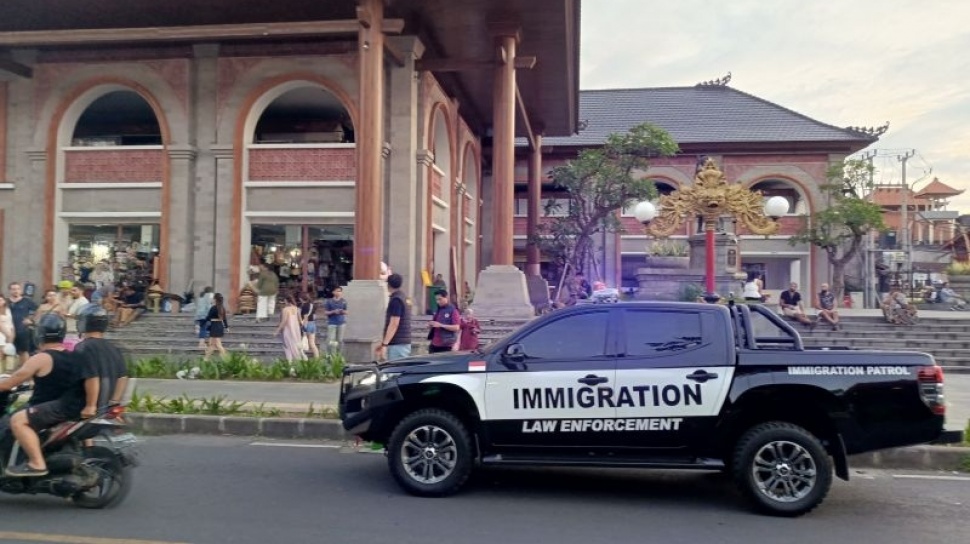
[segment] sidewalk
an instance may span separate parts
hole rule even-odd
[[[153,395],[174,398],[185,394],[192,398],[207,398],[224,395],[231,401],[247,402],[253,405],[265,404],[266,408],[278,408],[284,412],[295,413],[305,412],[312,402],[316,410],[325,406],[336,408],[339,398],[339,384],[274,382],[250,382],[194,380],[150,379],[142,378],[137,381],[137,391],[142,394],[149,393]],[[951,430],[964,430],[970,417],[970,374],[951,374],[945,377],[945,393],[948,403],[946,429]]]

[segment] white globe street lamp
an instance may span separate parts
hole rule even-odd
[[[789,204],[788,200],[780,196],[774,196],[766,200],[764,207],[764,215],[775,220],[782,216],[787,214],[789,210]]]
[[[658,215],[658,211],[655,205],[649,201],[642,201],[635,206],[634,211],[634,215],[638,222],[646,226]]]

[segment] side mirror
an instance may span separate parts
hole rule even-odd
[[[506,359],[513,362],[519,363],[524,361],[526,357],[524,349],[522,345],[517,343],[508,345],[505,349],[504,354]]]

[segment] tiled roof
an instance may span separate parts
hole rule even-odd
[[[916,194],[919,196],[954,196],[962,194],[965,191],[955,189],[939,181],[938,178],[934,178],[934,180]]]
[[[903,190],[901,186],[891,186],[887,187],[876,187],[872,196],[872,201],[876,204],[882,206],[896,206],[901,207],[903,203]],[[928,200],[917,195],[910,189],[906,189],[909,192],[908,199],[909,206],[930,204]]]
[[[544,138],[543,144],[559,146],[585,146],[602,144],[610,133],[621,133],[642,122],[650,122],[667,130],[678,143],[834,142],[858,142],[862,148],[877,139],[869,135],[825,124],[768,101],[726,86],[682,87],[596,90],[580,91],[580,124],[587,124],[576,136]]]

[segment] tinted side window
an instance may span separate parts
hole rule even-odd
[[[601,311],[568,316],[554,321],[529,333],[519,341],[528,359],[532,360],[551,359],[585,359],[604,356],[609,312]]]
[[[625,310],[623,319],[626,342],[626,355],[630,357],[667,355],[700,347],[703,339],[700,313],[686,312],[640,310]]]

